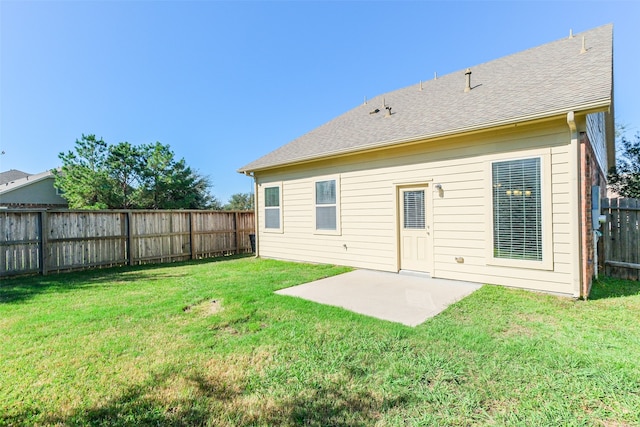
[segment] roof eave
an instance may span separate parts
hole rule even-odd
[[[315,155],[297,158],[287,162],[277,163],[251,168],[244,167],[237,170],[238,173],[242,173],[246,175],[257,172],[278,168],[287,167],[334,157],[390,147],[392,146],[411,143],[461,134],[473,133],[499,127],[510,126],[515,124],[550,119],[557,116],[565,115],[571,111],[582,114],[587,114],[607,110],[611,104],[611,98],[607,97],[599,100],[574,106],[569,108],[565,108],[512,118],[454,129],[446,131],[412,137],[403,139],[391,140],[364,145],[345,150],[336,150],[332,152],[326,152],[321,155]]]

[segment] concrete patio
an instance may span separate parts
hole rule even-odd
[[[344,308],[357,313],[410,326],[416,326],[441,312],[451,304],[460,300],[480,288],[481,284],[468,282],[431,278],[425,275],[399,274],[368,270],[356,270],[351,272],[280,290],[276,294],[293,296],[320,303]]]

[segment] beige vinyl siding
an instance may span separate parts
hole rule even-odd
[[[427,185],[427,191],[432,192],[432,205],[427,207],[427,223],[432,224],[433,258],[431,276],[535,289],[568,294],[572,294],[571,265],[576,256],[570,245],[569,172],[569,133],[565,120],[548,123],[514,127],[502,131],[427,142],[394,149],[384,150],[265,172],[256,173],[259,190],[273,182],[281,182],[283,194],[283,234],[263,233],[264,220],[260,218],[260,255],[265,257],[301,261],[347,265],[356,267],[398,272],[397,187],[405,185]],[[486,254],[491,240],[487,235],[487,221],[491,222],[492,201],[486,197],[488,167],[495,158],[522,157],[522,152],[545,149],[549,157],[545,180],[551,179],[551,195],[543,195],[544,203],[551,203],[552,239],[548,249],[553,251],[552,270],[491,265]],[[337,175],[340,179],[341,235],[314,235],[314,184],[318,177]],[[442,194],[434,189],[435,184],[442,184]],[[259,199],[259,217],[265,211]],[[464,257],[464,263],[457,263],[455,257]]]

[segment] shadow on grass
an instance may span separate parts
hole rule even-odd
[[[287,425],[324,426],[369,426],[375,424],[380,418],[383,413],[406,402],[405,398],[397,397],[390,400],[380,398],[367,391],[354,392],[337,384],[331,384],[327,386],[321,386],[306,397],[299,397],[293,400],[287,407],[288,416]]]
[[[348,384],[331,383],[309,386],[298,396],[280,401],[265,403],[268,398],[248,395],[240,384],[228,384],[224,379],[187,374],[182,378],[180,372],[173,370],[154,376],[143,384],[132,387],[116,398],[92,408],[78,408],[74,412],[63,415],[52,415],[40,420],[37,411],[10,416],[0,417],[0,425],[24,425],[29,420],[47,425],[86,426],[199,426],[204,425],[237,426],[271,425],[286,426],[339,426],[362,427],[375,424],[386,411],[407,403],[405,398],[384,399],[369,391],[352,391]],[[170,388],[172,384],[182,380],[191,385],[191,391]]]
[[[222,380],[208,378],[198,375],[187,375],[183,381],[191,385],[193,391],[189,393],[180,393],[181,389],[172,389],[172,384],[179,379],[181,373],[169,370],[161,374],[152,376],[146,383],[131,387],[118,397],[94,408],[80,408],[70,414],[62,416],[50,416],[43,421],[45,425],[84,426],[194,426],[211,424],[212,410],[216,405],[210,406],[209,402],[216,401],[222,403],[234,399],[239,395],[240,391],[231,387]],[[169,399],[177,394],[188,394],[188,397]]]
[[[614,298],[640,295],[640,282],[638,281],[626,280],[609,277],[601,277],[600,279],[594,280],[589,298],[591,300],[595,300],[609,298]]]
[[[134,266],[113,267],[39,276],[30,276],[3,278],[0,284],[0,304],[19,303],[44,293],[59,293],[106,286],[112,286],[114,282],[118,284],[129,283],[141,280],[159,280],[184,276],[188,273],[172,274],[166,272],[154,278],[150,271],[174,267],[215,263],[252,257],[254,254],[243,254],[222,257],[162,264],[150,264]]]

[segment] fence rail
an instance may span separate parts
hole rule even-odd
[[[254,232],[254,213],[242,211],[139,211],[119,210],[97,211],[53,210],[16,210],[0,211],[0,276],[6,276],[37,273],[44,274],[103,266],[130,265],[204,258],[230,254],[247,253],[251,251],[249,235]]]
[[[607,221],[603,228],[603,232],[605,275],[626,279],[640,280],[640,199],[623,199],[603,199],[601,203],[602,213],[607,216]]]

